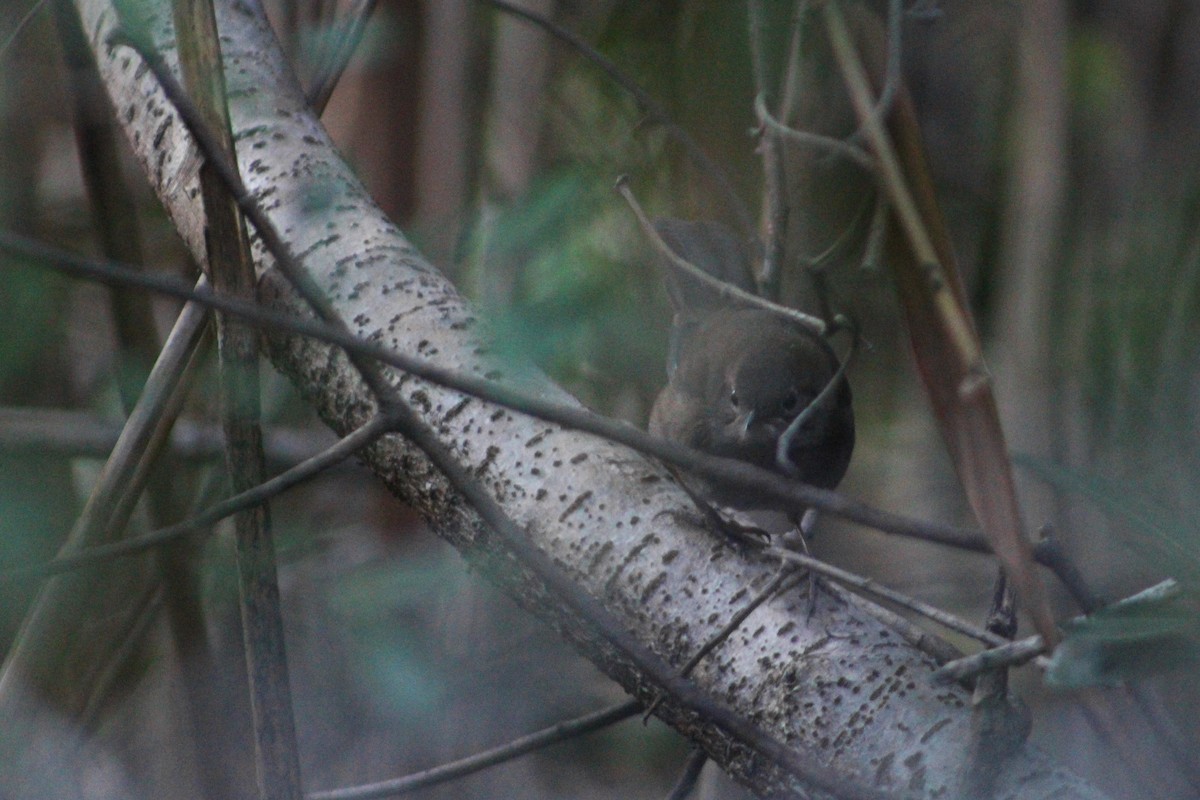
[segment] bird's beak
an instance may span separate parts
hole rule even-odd
[[[749,438],[749,429],[754,420],[755,410],[751,410],[739,415],[734,420],[733,428],[739,441],[744,442]]]

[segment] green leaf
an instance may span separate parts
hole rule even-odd
[[[1048,684],[1068,688],[1102,685],[1109,686],[1186,666],[1200,664],[1200,620],[1194,607],[1195,598],[1186,595],[1175,580],[1168,580],[1086,617],[1070,621],[1064,626],[1065,636],[1052,655],[1046,677]]]

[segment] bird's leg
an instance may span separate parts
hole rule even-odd
[[[668,464],[667,469],[674,475],[678,484],[688,495],[702,515],[702,525],[726,538],[729,543],[742,550],[761,546],[770,540],[770,534],[759,527],[742,523],[721,513],[716,506],[695,490],[686,477]]]
[[[815,527],[819,517],[818,508],[807,508],[798,521],[794,516],[788,515],[793,527],[783,535],[783,546],[809,555],[808,543],[815,537]]]
[[[785,548],[811,555],[808,543],[815,535],[815,528],[819,515],[817,508],[807,508],[799,520],[791,517],[793,528],[783,535],[782,540]],[[819,580],[810,570],[807,575],[807,587],[808,597],[807,618],[811,619],[816,610],[817,592]]]

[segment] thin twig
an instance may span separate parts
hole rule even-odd
[[[762,265],[758,272],[757,279],[760,295],[766,299],[775,302],[779,301],[785,256],[790,208],[787,196],[786,172],[780,137],[773,131],[767,131],[761,138],[759,146],[763,161],[765,201],[764,212],[766,243]]]
[[[114,504],[106,533],[101,537],[103,541],[111,541],[121,536],[146,490],[151,485],[157,483],[161,491],[167,488],[160,483],[159,470],[172,466],[162,461],[161,456],[166,449],[170,433],[189,395],[192,382],[205,349],[204,344],[209,329],[203,328],[199,339],[193,342],[170,337],[162,350],[164,354],[176,348],[184,348],[187,361],[160,415],[146,444],[146,454],[138,459],[136,466],[127,483],[122,486]],[[167,508],[155,505],[156,514],[151,523],[158,520],[157,513],[166,514]],[[206,310],[194,307],[188,312],[203,315],[207,321]],[[167,359],[176,357],[168,354]]]
[[[831,580],[824,585],[825,590],[846,603],[875,618],[901,635],[905,641],[931,657],[939,664],[945,664],[962,656],[962,651],[943,638],[932,633],[917,625],[905,617],[877,603],[870,601],[839,585]]]
[[[756,94],[765,95],[767,91],[766,83],[767,79],[767,59],[763,40],[764,36],[763,30],[764,26],[761,4],[761,0],[747,0],[747,17],[752,73]]]
[[[969,680],[985,672],[1025,664],[1041,655],[1045,650],[1045,644],[1040,636],[1035,635],[1021,640],[1012,641],[959,659],[948,662],[939,668],[933,675],[934,682],[942,685]]]
[[[323,790],[306,794],[306,800],[363,800],[400,795],[460,778],[540,749],[584,735],[624,720],[637,714],[641,707],[639,701],[627,701],[620,704],[570,720],[564,721],[507,743],[458,760],[441,764],[436,767],[401,777],[375,783],[340,789]]]
[[[1023,654],[1033,649],[1035,642],[1042,648],[1038,652],[1045,651],[1045,646],[1040,636],[1033,636],[1014,642],[1002,638],[1000,643],[989,649],[947,664],[935,674],[935,678],[947,682],[956,680],[958,675],[970,675],[983,671],[1001,668],[1022,658]],[[1134,606],[1140,603],[1151,602],[1170,596],[1178,591],[1179,585],[1175,580],[1169,578],[1134,594],[1116,601],[1105,607],[1112,609]],[[1085,617],[1080,617],[1075,620],[1080,623]],[[946,672],[946,678],[941,677],[942,672]],[[1040,666],[1048,666],[1043,660]]]
[[[801,44],[803,39],[805,19],[808,14],[809,0],[794,0],[792,12],[791,31],[787,64],[779,104],[779,119],[786,124],[791,120],[801,81]],[[762,93],[762,87],[756,87],[756,94]]]
[[[288,489],[312,478],[371,444],[389,431],[391,423],[385,415],[379,414],[334,445],[279,475],[248,490],[234,495],[189,519],[140,536],[84,549],[41,564],[0,570],[0,577],[7,579],[27,579],[64,573],[120,557],[131,556],[187,535],[206,530],[221,520],[241,511],[257,506]]]
[[[851,573],[795,551],[773,546],[764,548],[762,552],[766,555],[807,568],[814,572],[824,575],[856,589],[887,600],[917,613],[951,630],[993,646],[1005,644],[1007,640],[931,605],[881,585],[872,579]]]
[[[834,392],[840,388],[847,370],[856,355],[860,337],[857,325],[845,320],[843,326],[850,328],[851,340],[846,356],[840,360],[834,374],[813,400],[800,412],[778,438],[775,456],[776,464],[789,473],[799,472],[788,456],[792,442],[801,429],[817,411],[828,404]]]
[[[481,1],[509,14],[534,24],[569,45],[599,68],[611,79],[632,95],[638,104],[656,124],[660,125],[682,145],[700,174],[715,182],[719,194],[734,215],[746,236],[755,237],[755,227],[745,204],[737,193],[724,168],[710,157],[688,132],[673,121],[668,111],[630,77],[576,34],[533,12],[502,0],[483,0]]]
[[[780,594],[795,586],[797,582],[794,570],[784,568],[757,595],[734,615],[725,626],[706,642],[681,668],[680,673],[684,677],[689,676],[704,658],[736,631],[755,610],[776,594]]]
[[[684,800],[691,795],[695,788],[702,770],[708,759],[707,754],[699,748],[694,748],[689,754],[679,778],[667,796],[666,800]]]
[[[881,183],[898,218],[919,263],[938,279],[930,281],[932,299],[938,310],[938,318],[946,327],[946,335],[959,363],[960,374],[967,375],[985,374],[982,368],[982,354],[972,329],[953,295],[929,233],[924,224],[895,149],[880,119],[874,116],[875,103],[872,98],[868,78],[857,53],[837,0],[828,0],[822,6],[834,54],[875,157]]]
[[[779,136],[773,131],[768,131],[760,122],[760,136],[758,148],[763,160],[764,196],[762,207],[762,228],[766,240],[761,268],[756,275],[760,296],[776,303],[780,298],[781,276],[786,246],[789,209],[787,198],[786,173]],[[756,96],[764,108],[767,92],[763,13],[760,0],[750,0],[747,5],[750,41]]]
[[[1034,556],[1037,561],[1052,570],[1070,594],[1084,614],[1090,614],[1105,605],[1104,599],[1092,591],[1082,574],[1054,534],[1052,526],[1047,524],[1042,527],[1039,540],[1033,545]]]
[[[51,408],[0,406],[0,453],[31,453],[100,459],[107,457],[120,435],[122,423],[101,414],[89,411]],[[280,471],[291,467],[314,454],[329,443],[326,430],[292,427],[266,430],[264,441],[268,466]],[[179,418],[172,427],[169,442],[171,456],[181,462],[197,465],[221,456],[223,452],[221,433],[217,425],[194,419]]]
[[[1016,612],[1015,598],[1002,568],[997,570],[997,577],[993,594],[993,598],[986,622],[986,626],[989,631],[1008,640],[1012,640],[1018,628],[1018,623]]]
[[[761,491],[799,510],[814,507],[880,531],[982,553],[991,552],[977,530],[928,521],[921,521],[877,509],[830,490],[818,489],[737,460],[716,457],[652,436],[625,422],[606,418],[585,409],[566,405],[513,387],[451,369],[368,342],[317,320],[297,318],[204,290],[194,290],[172,278],[130,270],[109,262],[85,258],[0,230],[0,249],[18,254],[59,271],[109,284],[120,283],[194,301],[230,313],[238,314],[262,329],[310,337],[339,347],[359,356],[372,359],[437,384],[569,428],[601,436],[724,484]]]
[[[784,583],[795,571],[785,567],[753,598],[736,612],[726,625],[707,640],[679,670],[680,677],[688,677],[704,658],[730,637],[756,609],[774,595],[783,591]],[[645,709],[644,718],[648,718],[658,708],[662,697],[656,699]]]
[[[346,69],[352,56],[360,44],[368,22],[377,4],[377,0],[359,0],[358,5],[346,13],[346,19],[337,35],[333,36],[333,43],[328,52],[325,66],[317,76],[306,94],[309,104],[318,116],[322,114],[333,92]]]
[[[788,133],[795,133],[796,137],[809,143],[824,142],[826,138],[814,135],[808,140],[803,133],[787,131],[768,110],[767,68],[762,0],[751,0],[747,4],[750,45],[755,89],[754,108],[758,120],[759,152],[762,156],[764,180],[763,225],[766,242],[762,264],[758,276],[759,293],[768,300],[779,301],[787,246],[790,215],[789,191],[784,144]],[[779,115],[785,122],[790,119],[799,79],[800,51],[805,0],[797,0],[793,8],[787,65],[779,105]],[[825,322],[830,319],[827,308],[821,307],[818,313]],[[831,147],[838,150],[843,143],[830,139]]]
[[[677,255],[662,239],[629,188],[626,176],[621,176],[617,181],[615,187],[629,205],[647,238],[672,266],[717,292],[722,300],[745,306],[766,310],[781,317],[798,323],[819,334],[825,334],[826,326],[822,320],[789,307],[775,303],[748,292],[734,285],[716,278]]]
[[[887,31],[888,41],[886,74],[884,87],[872,111],[872,119],[879,124],[887,116],[898,94],[901,83],[902,51],[903,0],[888,0],[888,12]],[[851,144],[858,144],[867,138],[867,123],[863,122],[846,141]]]
[[[767,108],[763,97],[760,95],[755,98],[755,112],[761,122],[769,129],[789,142],[810,148],[827,150],[834,155],[841,156],[870,172],[874,172],[876,165],[870,154],[858,146],[839,139],[807,131],[798,130],[782,123],[772,115]]]
[[[963,795],[970,797],[994,797],[995,782],[1011,745],[1024,740],[1024,736],[1019,734],[1023,717],[1008,700],[1009,674],[1006,666],[978,674],[964,675],[960,680],[973,682],[971,702],[973,710],[972,723],[964,760]],[[1002,566],[998,568],[991,606],[986,621],[987,630],[1011,642],[1017,628],[1015,598]]]
[[[1002,566],[998,567],[992,602],[985,624],[988,631],[1001,637],[1009,642],[1013,640],[1018,628],[1015,597]],[[990,673],[986,680],[977,681],[973,695],[973,702],[978,706],[997,706],[1007,697],[1008,687],[1007,673],[1002,670]]]
[[[959,680],[974,682],[972,697],[973,718],[964,760],[963,795],[969,797],[990,797],[995,795],[996,783],[1008,755],[1013,747],[1024,741],[1028,734],[1028,712],[1010,702],[1008,666],[1023,663],[1036,657],[1046,646],[1038,635],[1038,648],[1024,653],[1028,658],[1010,663],[993,660],[990,669],[981,673],[964,673]],[[997,568],[997,577],[986,624],[987,630],[1011,642],[1017,628],[1015,597],[1002,566]],[[945,665],[935,673],[935,684],[944,673],[953,674],[956,670]],[[995,653],[1008,645],[988,651]]]

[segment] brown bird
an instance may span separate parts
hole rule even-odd
[[[779,441],[799,414],[811,404],[835,376],[840,362],[822,336],[797,322],[762,309],[718,307],[710,290],[702,291],[693,279],[674,278],[667,285],[676,310],[668,383],[655,400],[649,423],[649,432],[714,455],[739,459],[821,488],[835,488],[847,470],[855,440],[851,391],[844,378],[790,437],[785,453],[779,453]],[[719,225],[663,220],[656,227],[675,252],[710,273],[736,277],[749,271],[729,264],[732,234]],[[701,493],[717,504],[747,510],[777,507],[774,500],[765,494],[699,483]]]
[[[777,459],[778,441],[798,415],[813,402],[838,371],[838,361],[829,345],[818,335],[803,326],[761,309],[737,309],[712,312],[696,325],[679,345],[677,363],[666,387],[659,393],[650,415],[649,432],[714,455],[735,458],[821,488],[834,488],[845,474],[854,445],[855,433],[850,386],[843,380],[791,437],[783,464]],[[770,497],[758,493],[709,487],[704,492],[717,503],[746,510],[773,506]]]

